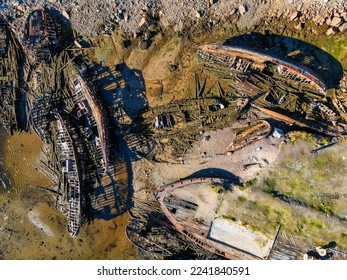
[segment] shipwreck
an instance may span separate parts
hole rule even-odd
[[[20,89],[19,91],[21,62],[22,56],[21,49],[6,21],[1,18],[0,21],[0,121],[8,132],[12,134],[14,131],[19,129],[20,125],[18,120],[19,116],[19,112],[18,107],[21,96]]]
[[[58,160],[61,166],[62,178],[66,196],[66,214],[68,221],[68,231],[73,237],[77,235],[82,222],[82,196],[81,191],[82,187],[81,170],[75,145],[66,126],[66,121],[62,115],[56,112],[55,114],[57,126],[57,132],[56,149],[58,156]]]
[[[35,64],[44,63],[50,63],[58,45],[58,40],[56,32],[56,28],[53,20],[48,11],[43,9],[39,9],[31,12],[28,17],[27,22],[25,28],[23,42],[24,40],[24,48],[27,53],[30,62]]]
[[[91,86],[86,82],[80,74],[76,74],[72,82],[72,85],[74,92],[73,98],[75,103],[75,115],[83,127],[83,129],[88,141],[92,141],[94,146],[95,154],[95,158],[100,166],[99,172],[104,173],[108,171],[109,155],[108,136],[106,126],[106,119],[100,103],[96,97],[95,93]]]

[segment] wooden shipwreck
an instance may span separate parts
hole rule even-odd
[[[306,129],[331,136],[336,136],[346,134],[346,110],[339,99],[334,96],[327,95],[327,86],[322,78],[313,70],[293,60],[268,53],[267,51],[243,46],[217,45],[203,45],[198,50],[197,55],[202,60],[205,65],[214,69],[222,69],[232,78],[228,78],[232,81],[230,87],[236,96],[248,97],[252,106],[273,118],[301,128]]]
[[[241,72],[245,72],[252,70],[263,71],[265,68],[274,66],[277,74],[296,81],[313,84],[324,94],[327,90],[327,86],[320,76],[312,70],[294,61],[271,54],[268,53],[263,50],[248,48],[250,47],[244,47],[224,45],[202,45],[198,51],[198,56],[205,62],[219,65],[219,66],[228,68],[232,71]]]
[[[66,126],[66,120],[62,116],[62,115],[56,112],[54,114],[56,118],[57,128],[56,150],[58,155],[58,160],[60,164],[61,168],[63,184],[67,194],[66,201],[66,214],[68,221],[68,231],[73,237],[77,235],[82,222],[82,183],[80,166],[75,145]]]
[[[27,53],[30,62],[35,64],[44,63],[50,63],[56,49],[58,42],[55,25],[48,11],[43,9],[39,9],[31,12],[28,17],[24,33],[24,47]]]
[[[94,143],[95,155],[96,161],[99,162],[101,167],[99,171],[102,172],[107,172],[108,168],[109,158],[108,160],[109,155],[108,136],[106,126],[106,120],[101,105],[96,97],[95,93],[90,85],[84,80],[80,74],[76,74],[72,82],[72,86],[74,91],[74,95],[73,96],[75,104],[75,116],[78,118],[79,122],[83,124],[84,131],[87,137],[88,141],[92,141]]]
[[[178,134],[198,134],[202,130],[211,130],[221,128],[229,125],[239,117],[241,113],[248,103],[248,99],[242,98],[238,98],[232,101],[222,101],[216,98],[204,98],[202,99],[198,99],[184,100],[169,104],[152,108],[147,112],[142,115],[143,123],[148,125],[153,132],[155,137],[162,138],[170,135],[174,136]]]
[[[6,21],[0,18],[0,120],[8,132],[11,133],[19,128],[18,119],[18,104],[21,95],[19,90],[20,78],[21,61],[22,57],[21,49]]]
[[[246,146],[262,139],[268,136],[271,131],[271,126],[267,121],[263,120],[260,120],[255,123],[251,124],[248,127],[240,129],[237,133],[235,138],[229,146],[228,151],[232,152],[241,149]]]

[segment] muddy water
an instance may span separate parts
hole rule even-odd
[[[125,236],[125,227],[129,220],[127,213],[110,220],[96,220],[91,224],[82,226],[80,233],[76,238],[72,238],[66,231],[66,220],[62,213],[55,208],[55,199],[52,193],[38,188],[36,186],[50,188],[51,182],[35,169],[42,144],[35,134],[25,134],[9,136],[1,126],[0,131],[0,259],[134,259],[138,259],[138,252],[128,241]]]

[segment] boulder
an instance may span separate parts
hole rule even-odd
[[[239,6],[239,13],[242,15],[246,13],[247,11],[247,6],[246,6],[242,4]]]
[[[299,21],[298,25],[297,25],[293,27],[297,30],[302,30],[302,29],[304,25],[304,23],[300,22]]]
[[[298,18],[299,17],[299,13],[297,10],[295,13],[294,11],[291,15],[290,13],[289,19],[292,21]]]
[[[284,133],[281,129],[275,127],[273,130],[272,136],[276,138],[280,138],[284,137],[285,134]]]
[[[343,23],[343,19],[340,17],[334,17],[331,21],[330,26],[334,27],[338,27],[339,26]]]
[[[347,29],[347,22],[345,23],[344,23],[339,27],[339,31],[342,32],[346,31]]]
[[[144,26],[147,21],[145,16],[143,17],[142,18],[140,21],[139,26],[140,28],[141,26],[142,28],[143,24]]]
[[[327,36],[335,34],[335,31],[333,27],[332,27],[328,29],[326,33],[326,35],[329,35]]]

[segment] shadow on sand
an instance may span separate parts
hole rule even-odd
[[[223,169],[217,168],[206,168],[198,171],[185,178],[186,179],[200,178],[205,177],[218,178],[225,179],[231,183],[240,184],[241,184],[241,178],[228,171]]]
[[[108,124],[110,149],[110,163],[109,172],[101,176],[99,182],[95,186],[90,196],[90,212],[93,219],[104,219],[109,220],[118,216],[125,212],[132,207],[133,179],[132,162],[138,159],[138,157],[123,136],[125,131],[129,128],[132,123],[133,119],[137,118],[148,106],[145,83],[141,71],[137,69],[130,69],[124,62],[115,66],[104,66],[100,64],[94,64],[92,70],[96,80],[99,96],[105,110]]]

